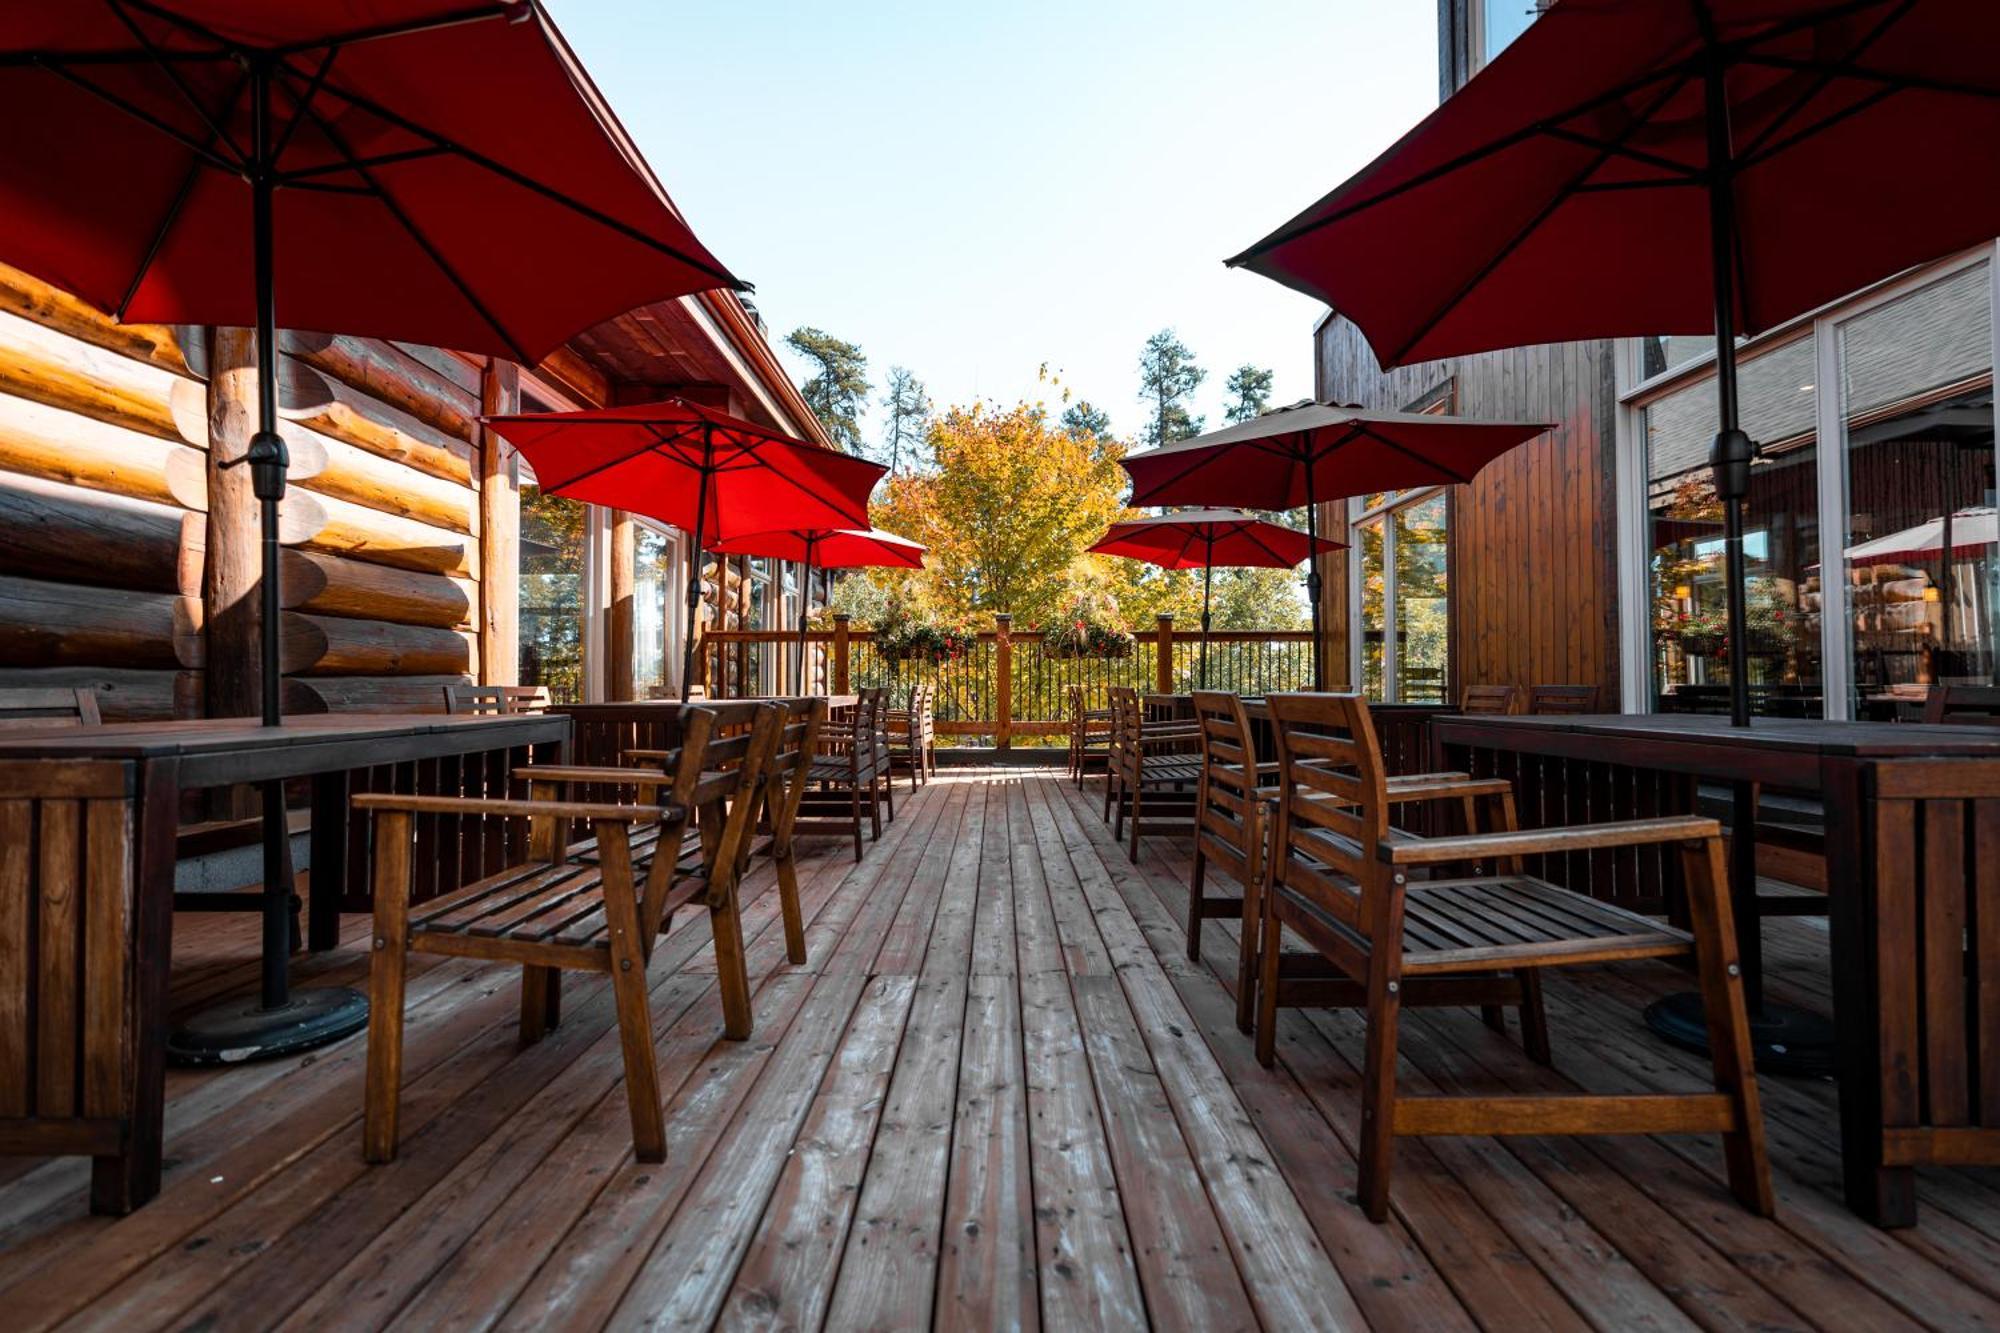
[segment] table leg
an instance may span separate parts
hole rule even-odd
[[[161,760],[140,766],[138,795],[134,803],[133,992],[126,1020],[132,1027],[127,1070],[129,1110],[124,1151],[92,1160],[91,1212],[121,1216],[157,1196],[162,1174],[168,1002],[172,944],[173,896],[180,795],[177,760]]]
[[[1882,885],[1876,871],[1876,836],[1860,763],[1842,761],[1825,764],[1823,782],[1829,863],[1847,870],[1830,878],[1829,924],[1832,965],[1843,1182],[1846,1201],[1856,1213],[1883,1228],[1912,1226],[1916,1223],[1915,1169],[1884,1166],[1884,1126],[1888,1108],[1885,1086],[1896,1073],[1888,1068],[1884,1047],[1879,919]]]
[[[338,947],[340,906],[346,891],[348,869],[350,778],[347,771],[319,774],[312,780],[309,888],[309,948],[318,953]]]
[[[1757,898],[1756,835],[1758,812],[1758,785],[1753,783],[1732,783],[1732,823],[1729,870],[1731,898],[1746,1010],[1754,1016],[1764,1010],[1762,934]]]

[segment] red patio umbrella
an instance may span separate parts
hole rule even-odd
[[[1468,482],[1492,459],[1550,428],[1545,424],[1478,420],[1440,415],[1383,411],[1306,401],[1219,430],[1127,457],[1120,462],[1133,479],[1132,505],[1226,504],[1273,510],[1306,507],[1309,540],[1317,540],[1317,502],[1419,486]],[[1306,576],[1314,633],[1314,687],[1321,688],[1322,586],[1316,565]]]
[[[260,367],[257,429],[246,456],[262,515],[262,717],[267,726],[280,722],[277,510],[289,460],[275,425],[278,303],[289,327],[407,339],[536,362],[574,333],[641,303],[737,282],[696,240],[538,5],[487,0],[325,0],[309,5],[245,0],[0,0],[0,151],[0,257],[129,320],[255,326]],[[324,987],[290,999],[285,970],[289,941],[282,792],[264,787],[265,958],[261,1005],[241,1029],[209,1030],[175,1052],[196,1061],[302,1048],[358,1026],[366,1011],[353,993]]]
[[[797,645],[797,679],[801,692],[805,691],[805,658],[808,627],[810,579],[814,568],[841,569],[876,567],[922,569],[927,547],[883,530],[810,528],[757,533],[711,544],[709,549],[719,554],[737,554],[796,561],[804,567]]]
[[[1530,343],[1631,335],[1715,333],[1717,346],[1719,427],[1713,458],[1726,513],[1732,715],[1748,722],[1741,510],[1755,448],[1739,427],[1734,342],[1893,273],[2000,235],[2000,174],[1966,165],[1990,160],[2000,128],[2000,5],[1947,0],[1558,0],[1485,70],[1373,163],[1232,261],[1327,301],[1362,329],[1385,366]]]
[[[868,496],[886,467],[807,443],[770,428],[677,397],[653,403],[575,412],[484,417],[527,457],[543,491],[643,514],[691,533],[682,698],[688,699],[693,663],[693,627],[699,608],[699,557],[706,544],[784,528],[867,526]]]
[[[1269,522],[1238,509],[1188,510],[1113,524],[1102,539],[1089,548],[1092,552],[1138,559],[1170,570],[1203,569],[1203,602],[1201,620],[1200,679],[1203,689],[1207,686],[1212,571],[1217,566],[1244,568],[1291,568],[1320,553],[1344,548],[1345,544]]]

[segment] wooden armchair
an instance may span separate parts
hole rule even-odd
[[[1129,687],[1110,688],[1111,723],[1105,817],[1113,822],[1115,838],[1125,839],[1124,825],[1130,817],[1129,858],[1137,862],[1139,839],[1144,833],[1187,832],[1193,825],[1192,793],[1200,782],[1202,762],[1198,749],[1200,731],[1193,719],[1147,720],[1145,702]]]
[[[1509,714],[1516,712],[1519,694],[1517,687],[1510,685],[1473,685],[1467,687],[1462,695],[1460,709],[1461,713],[1474,715]]]
[[[49,687],[0,690],[0,732],[76,727],[93,727],[101,725],[101,715],[96,691],[88,688]]]
[[[884,809],[893,820],[893,785],[888,778],[888,748],[883,726],[885,691],[877,687],[858,690],[858,702],[845,721],[825,723],[819,731],[818,754],[809,768],[809,784],[794,827],[795,836],[831,833],[852,836],[855,861],[862,858],[862,818],[865,810],[872,837],[879,840]]]
[[[1080,789],[1088,771],[1093,765],[1108,768],[1111,725],[1110,708],[1094,709],[1087,707],[1086,695],[1082,686],[1072,684],[1068,689],[1070,710],[1067,769]]]
[[[935,689],[931,682],[921,682],[912,687],[907,708],[886,710],[884,722],[890,765],[901,763],[909,767],[913,791],[936,772],[934,707]]]
[[[1270,700],[1280,770],[1267,856],[1257,1054],[1268,1064],[1273,1053],[1281,933],[1291,928],[1355,984],[1367,1014],[1360,1144],[1359,1202],[1371,1220],[1386,1220],[1394,1138],[1429,1134],[1720,1133],[1732,1192],[1751,1211],[1769,1216],[1773,1206],[1718,824],[1711,819],[1676,817],[1553,829],[1420,838],[1391,830],[1387,785],[1366,704],[1355,695],[1271,695]],[[1700,979],[1712,1052],[1714,1092],[1681,1095],[1571,1096],[1399,1096],[1396,1085],[1398,1020],[1404,1004],[1520,1003],[1532,1053],[1547,1057],[1539,991],[1527,982],[1543,968],[1636,959],[1693,959]],[[1681,849],[1692,935],[1518,872],[1519,856],[1672,843]],[[1413,878],[1434,869],[1480,861],[1504,868],[1461,880]]]
[[[536,766],[516,772],[531,785],[528,800],[369,794],[354,797],[355,808],[373,812],[375,924],[363,1155],[372,1163],[393,1160],[397,1145],[405,970],[409,952],[427,952],[522,965],[521,1035],[536,1042],[559,1017],[559,972],[577,970],[608,973],[615,998],[636,1152],[641,1161],[664,1160],[665,1138],[645,968],[678,907],[699,899],[709,908],[727,1037],[745,1040],[753,1028],[747,972],[735,894],[740,854],[758,802],[731,798],[754,792],[780,741],[780,708],[760,708],[734,768],[718,770],[711,744],[716,716],[706,709],[688,709],[676,771],[640,768]],[[414,822],[429,813],[526,816],[531,832],[527,862],[413,909],[409,903]],[[659,848],[679,847],[697,808],[709,815],[699,835],[704,852],[690,874],[672,857],[655,853],[642,880],[634,870],[630,834],[634,826],[661,824]],[[566,783],[624,784],[635,790],[635,804],[556,800]],[[573,820],[588,823],[595,834],[596,864],[571,859],[566,826]]]
[[[443,686],[447,714],[517,714],[546,712],[551,701],[545,686],[455,684]]]
[[[1575,715],[1593,713],[1596,708],[1597,687],[1589,685],[1546,684],[1530,686],[1527,712],[1536,715]]]
[[[2000,723],[2000,687],[1972,685],[1945,685],[1932,687],[1924,700],[1922,721],[1928,724],[1977,725]]]

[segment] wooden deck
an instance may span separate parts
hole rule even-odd
[[[1232,1019],[1233,927],[1211,922],[1202,966],[1184,959],[1185,845],[1154,841],[1134,868],[1097,820],[1096,802],[1051,773],[950,770],[914,797],[859,866],[834,841],[813,843],[803,879],[811,963],[786,966],[766,870],[747,887],[758,1032],[749,1043],[723,1043],[704,924],[671,937],[654,963],[652,993],[669,1114],[669,1162],[634,1163],[607,990],[572,977],[563,1027],[535,1048],[516,1047],[517,971],[456,960],[412,959],[401,1159],[372,1169],[359,1156],[360,1038],[291,1063],[170,1075],[166,1189],[152,1205],[118,1221],[86,1216],[84,1165],[0,1160],[0,1326],[137,1328],[726,1326],[772,1328],[1333,1328],[1961,1328],[2000,1325],[2000,1171],[1925,1171],[1921,1227],[1884,1234],[1840,1204],[1831,1086],[1767,1078],[1764,1088],[1781,1212],[1775,1224],[1745,1215],[1721,1189],[1719,1151],[1708,1140],[1437,1140],[1401,1148],[1392,1223],[1370,1225],[1350,1200],[1360,1027],[1350,1013],[1287,1014],[1278,1071],[1259,1070]],[[1631,965],[1554,982],[1549,996],[1559,1075],[1537,1068],[1467,1014],[1423,1010],[1405,1018],[1405,1075],[1411,1085],[1684,1089],[1701,1069],[1642,1030],[1638,1007],[1684,979],[1661,965]],[[181,916],[175,997],[182,1008],[255,983],[254,941],[241,917]],[[1768,926],[1774,993],[1825,1005],[1824,930],[1799,918]],[[312,981],[357,983],[365,976],[364,922],[348,918],[342,949],[300,965]]]

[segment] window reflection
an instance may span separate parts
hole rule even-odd
[[[521,487],[519,678],[522,684],[547,686],[552,700],[561,704],[582,699],[585,532],[587,525],[587,507],[576,500],[545,494],[530,483]]]
[[[1395,511],[1395,663],[1400,701],[1442,704],[1445,700],[1447,657],[1447,496],[1441,491],[1428,498]]]

